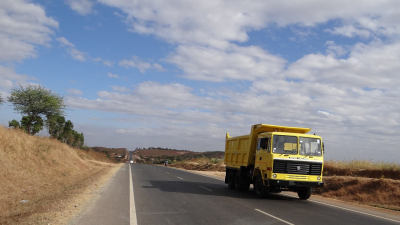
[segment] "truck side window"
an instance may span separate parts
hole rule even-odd
[[[257,146],[257,150],[260,150],[261,139],[258,139]]]
[[[260,140],[260,149],[265,150],[269,149],[268,148],[268,138],[263,138],[261,139]]]
[[[269,145],[270,139],[269,138],[265,138],[265,143],[263,149],[268,151],[269,153],[270,151]]]

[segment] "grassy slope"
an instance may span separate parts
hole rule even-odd
[[[74,188],[84,181],[106,169],[105,164],[96,163],[94,160],[109,161],[103,154],[74,149],[56,140],[48,138],[28,135],[18,130],[4,128],[0,125],[0,224],[13,223],[32,214],[45,210],[49,199],[55,199],[63,195],[65,192]],[[25,204],[18,203],[22,200],[29,200],[29,203]]]

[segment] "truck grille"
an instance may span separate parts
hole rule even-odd
[[[286,160],[274,160],[273,169],[273,173],[295,174],[308,175],[321,175],[322,165],[321,163],[302,162]]]

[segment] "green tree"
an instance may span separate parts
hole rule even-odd
[[[63,132],[65,123],[65,117],[60,115],[55,115],[53,116],[48,116],[48,118],[46,122],[46,125],[48,129],[48,131],[51,137],[58,139]]]
[[[0,105],[4,103],[4,101],[1,95],[0,96]]]
[[[39,130],[43,128],[43,121],[42,117],[46,117],[47,120],[50,115],[63,115],[65,107],[62,97],[54,93],[53,94],[51,90],[47,90],[39,85],[40,86],[36,86],[29,85],[25,88],[21,86],[12,90],[9,98],[8,96],[8,101],[12,103],[15,111],[27,116],[25,123],[26,129],[30,134],[34,135],[40,125],[42,126]],[[42,122],[37,118],[40,117]]]
[[[39,116],[35,116],[32,120],[29,116],[23,116],[21,122],[21,126],[23,130],[30,134],[34,135],[43,129],[44,123],[43,119]],[[29,123],[31,123],[30,127],[29,124]]]
[[[18,128],[19,130],[21,128],[20,124],[17,120],[13,119],[12,121],[9,121],[9,127],[12,127],[16,129]]]

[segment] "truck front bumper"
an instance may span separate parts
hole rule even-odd
[[[296,187],[322,187],[324,186],[324,182],[312,182],[296,181],[278,180],[269,180],[267,181],[270,187],[271,186],[279,186]]]

